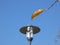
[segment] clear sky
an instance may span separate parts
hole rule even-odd
[[[49,45],[47,44],[51,45],[55,45],[55,42],[56,36],[58,32],[60,25],[60,2],[56,3],[51,9],[45,12],[40,15],[34,20],[32,22],[31,17],[33,12],[38,9],[43,8],[45,9],[49,7],[55,0],[0,0],[0,45],[29,45],[27,40],[25,36],[26,35],[21,34],[19,31],[19,29],[23,26],[30,25],[39,26],[37,27],[41,28],[41,32],[40,32],[35,35],[34,34],[34,38],[32,44],[33,45]]]

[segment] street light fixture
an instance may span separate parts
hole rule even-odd
[[[31,26],[22,26],[24,27],[20,28],[20,32],[24,34],[26,34],[27,40],[29,41],[30,45],[31,45],[31,43],[33,39],[33,34],[35,34],[39,32],[40,32],[40,28],[39,27],[30,25]]]

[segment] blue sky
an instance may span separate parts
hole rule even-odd
[[[44,12],[40,15],[34,20],[32,22],[31,17],[33,12],[38,9],[43,8],[45,9],[49,7],[55,0],[0,0],[0,45],[28,45],[28,42],[25,36],[26,35],[21,34],[19,31],[19,29],[23,26],[30,25],[39,26],[37,27],[41,28],[41,32],[40,32],[35,35],[34,34],[34,39],[32,43],[32,45],[49,45],[47,44],[51,45],[55,45],[55,42],[56,36],[60,27],[60,2],[56,3],[51,9],[45,12]]]

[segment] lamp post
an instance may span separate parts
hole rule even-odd
[[[40,32],[40,28],[36,26],[28,25],[30,26],[24,26],[20,28],[20,32],[24,34],[26,34],[27,40],[29,41],[30,45],[31,45],[31,43],[33,39],[33,35],[39,32]]]

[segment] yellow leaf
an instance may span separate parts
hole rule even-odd
[[[32,14],[32,19],[36,18],[36,16],[37,16],[43,12],[44,10],[45,9],[40,9],[36,11]]]

